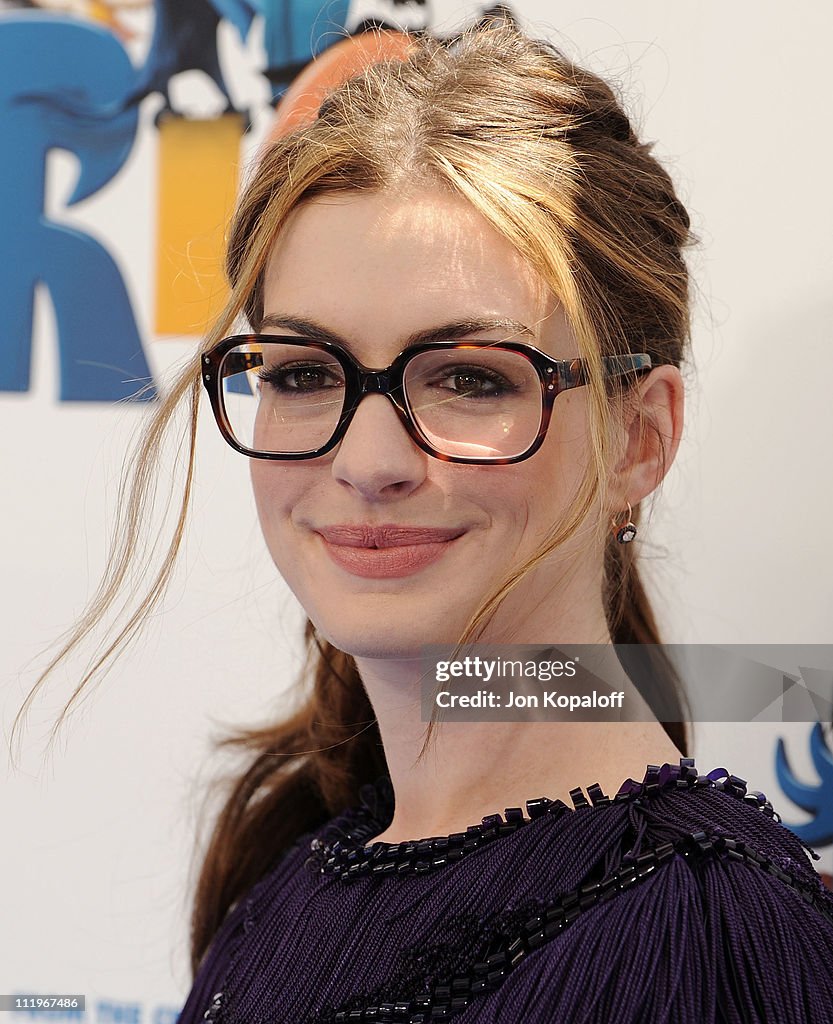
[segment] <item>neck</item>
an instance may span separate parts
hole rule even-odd
[[[606,627],[602,627],[605,639],[595,651],[604,662],[603,680],[625,694],[624,707],[628,721],[523,720],[443,721],[435,725],[431,743],[423,754],[427,722],[422,713],[420,675],[425,665],[419,657],[392,659],[357,658],[357,665],[378,721],[396,800],[394,818],[378,839],[391,843],[459,832],[483,817],[512,806],[523,807],[527,800],[542,796],[569,801],[569,790],[597,783],[611,797],[627,777],[641,778],[648,763],[676,762],[681,755],[643,701],[616,658]],[[570,645],[600,643],[598,621],[592,628],[571,630]],[[531,637],[544,635],[529,618],[516,643],[532,643]]]

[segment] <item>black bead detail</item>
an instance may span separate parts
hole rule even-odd
[[[756,808],[778,823],[781,819],[763,793],[747,792],[745,780],[717,768],[707,775],[699,775],[693,758],[681,758],[678,765],[648,765],[643,781],[627,780],[611,800],[596,783],[588,787],[585,794],[580,787],[569,792],[573,808],[559,800],[542,797],[526,802],[527,818],[520,807],[506,808],[504,818],[499,814],[486,815],[479,825],[469,826],[465,832],[396,844],[374,843],[364,847],[363,842],[384,828],[376,808],[380,800],[384,807],[393,801],[390,779],[386,776],[363,788],[364,797],[358,820],[351,828],[343,829],[330,843],[315,837],[311,842],[307,867],[345,881],[371,876],[426,874],[451,864],[486,844],[510,834],[544,816],[559,817],[566,813],[583,812],[622,803],[640,803],[668,789],[710,788],[729,794]]]
[[[803,899],[833,921],[833,906],[828,898],[810,882],[790,875],[763,854],[742,841],[698,831],[684,835],[675,841],[662,843],[628,860],[598,882],[584,884],[542,909],[522,925],[519,934],[509,939],[505,948],[472,965],[468,972],[452,976],[435,985],[429,996],[396,1003],[383,1003],[360,1010],[340,1011],[332,1017],[316,1018],[316,1024],[343,1024],[350,1021],[395,1021],[404,1024],[426,1024],[430,1021],[447,1020],[465,1008],[475,995],[495,990],[524,957],[557,936],[586,910],[641,882],[676,854],[690,859],[718,857],[741,862],[768,872],[795,890]],[[395,1005],[398,1016],[390,1015]]]
[[[203,1019],[208,1022],[215,1022],[218,1020],[218,1016],[222,1003],[224,995],[223,992],[218,992],[213,995],[212,1000],[208,1008],[203,1015]]]

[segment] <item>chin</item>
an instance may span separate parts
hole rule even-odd
[[[455,645],[465,625],[462,623],[456,632],[449,631],[449,624],[436,621],[432,624],[411,617],[407,621],[398,617],[385,619],[380,616],[369,616],[355,622],[346,621],[343,615],[339,622],[328,616],[310,616],[315,623],[317,632],[338,649],[356,658],[395,660],[420,658],[424,645],[437,644]]]

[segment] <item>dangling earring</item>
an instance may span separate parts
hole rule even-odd
[[[632,511],[631,503],[628,503],[627,521],[621,526],[617,525],[616,520],[611,519],[613,529],[612,531],[618,542],[622,544],[629,543],[633,541],[637,534],[637,526],[631,521]]]

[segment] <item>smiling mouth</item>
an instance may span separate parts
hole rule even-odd
[[[357,577],[373,579],[405,577],[416,573],[439,560],[466,531],[457,529],[383,527],[335,527],[318,530],[323,545],[331,560],[340,568]]]
[[[358,524],[360,525],[340,525],[318,528],[317,532],[331,545],[362,549],[375,550],[446,543],[457,538],[466,532],[465,528],[447,528],[402,526],[394,524],[372,525]]]

